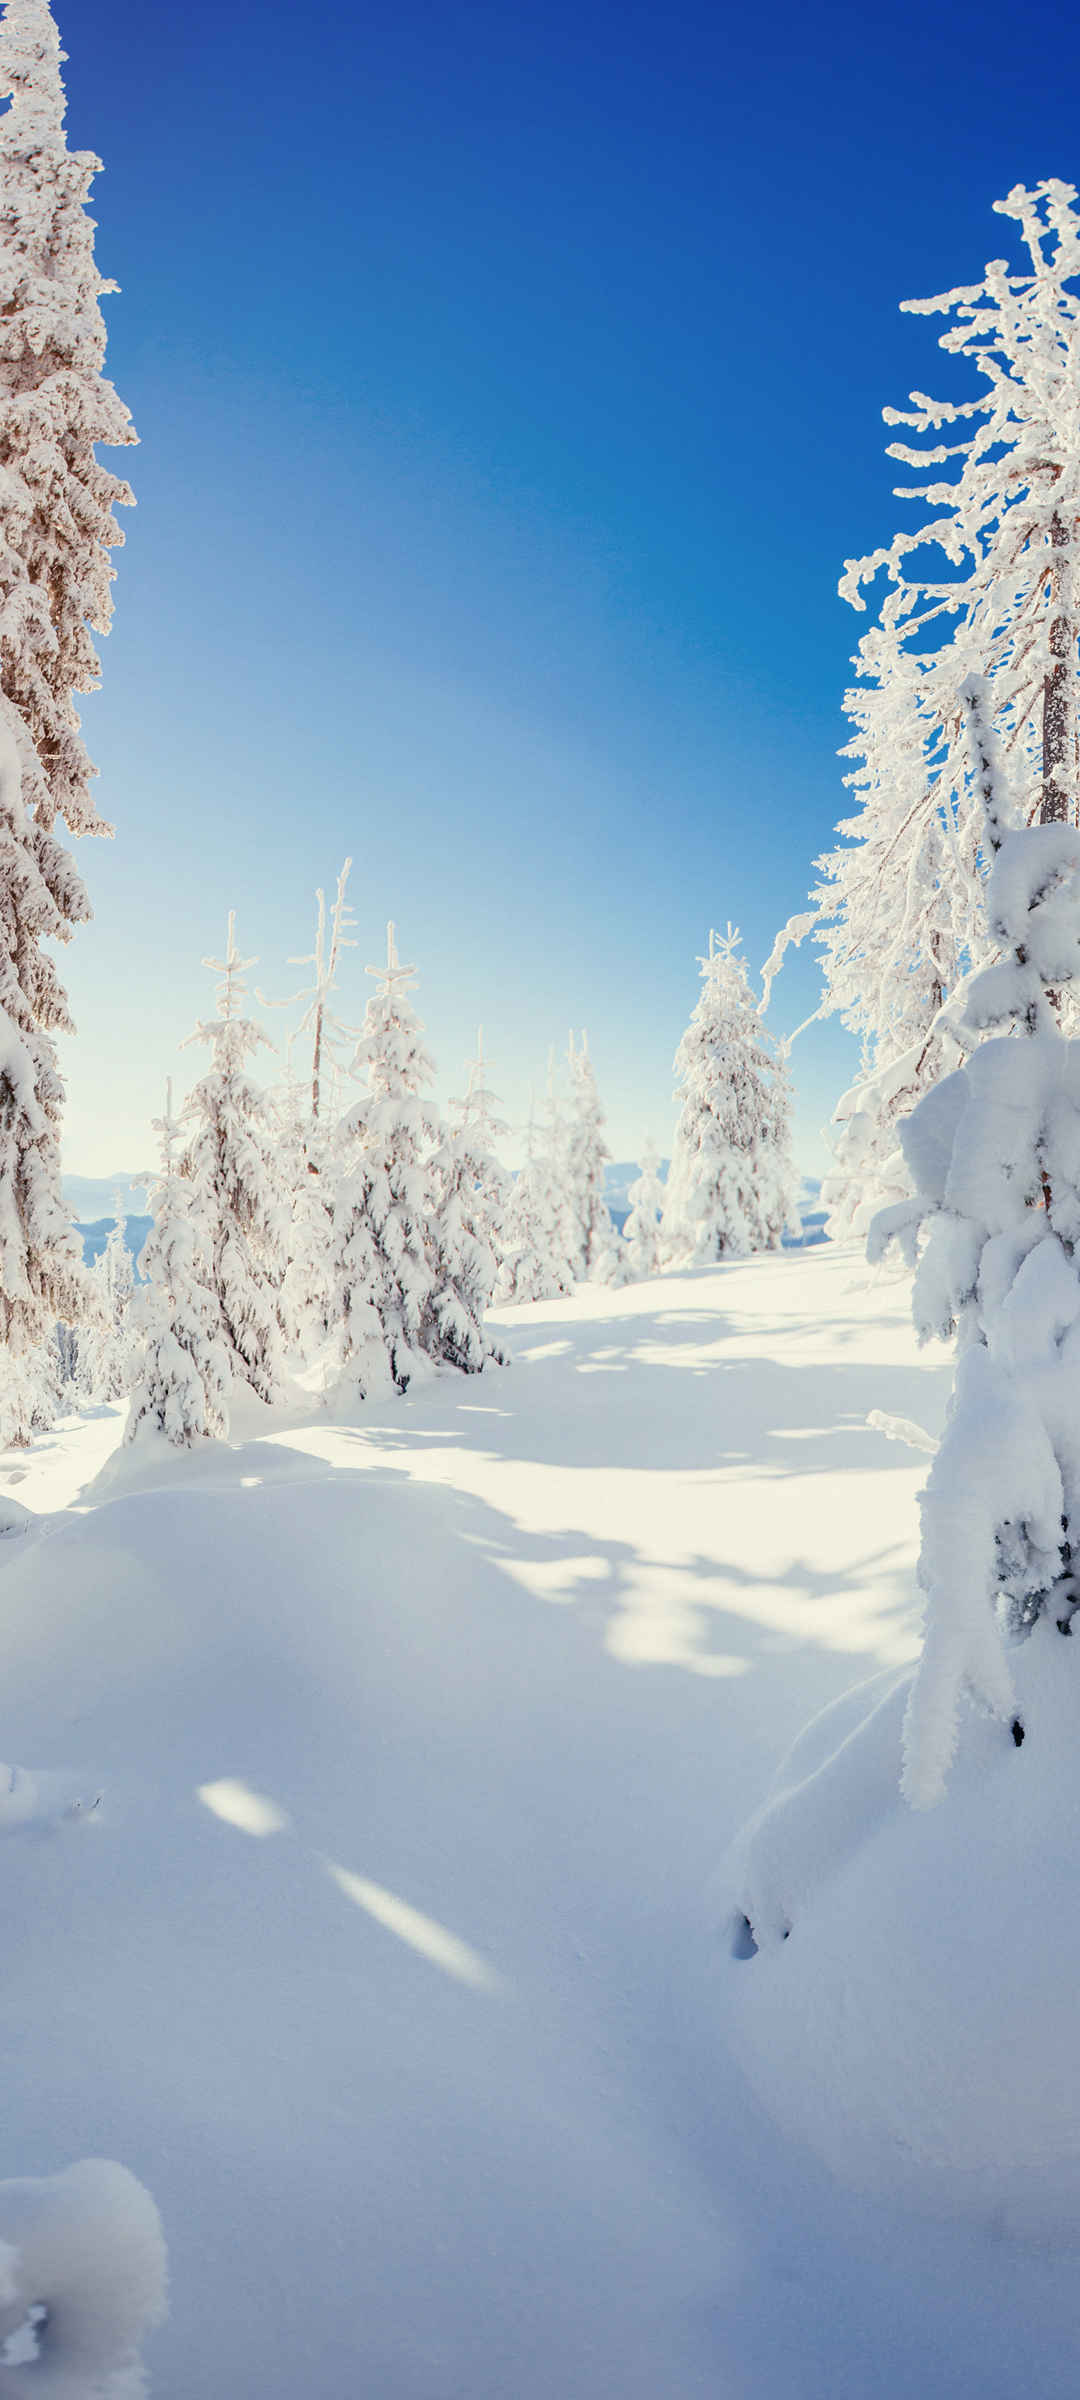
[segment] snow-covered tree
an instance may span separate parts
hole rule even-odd
[[[496,1285],[509,1205],[510,1179],[498,1160],[496,1145],[508,1130],[496,1114],[496,1099],[487,1086],[481,1032],[475,1058],[468,1063],[466,1096],[450,1103],[451,1119],[432,1163],[435,1201],[431,1229],[435,1283],[432,1306],[441,1357],[466,1372],[478,1372],[487,1361],[503,1364],[506,1356],[483,1325]]]
[[[700,962],[703,988],[675,1057],[679,1114],[665,1198],[662,1247],[668,1265],[700,1265],[779,1246],[786,1226],[795,1219],[796,1187],[790,1136],[791,1096],[784,1060],[762,1020],[744,963],[736,954],[740,934],[729,925],[726,938],[711,932],[708,956]]]
[[[33,1348],[20,1351],[0,1346],[0,1449],[28,1447],[36,1434],[49,1430],[64,1404],[62,1363],[56,1332]]]
[[[225,957],[202,962],[220,977],[216,1018],[200,1023],[188,1041],[208,1044],[212,1055],[211,1071],[193,1088],[182,1115],[189,1132],[180,1170],[192,1187],[192,1222],[219,1313],[217,1329],[227,1348],[233,1377],[269,1403],[282,1397],[285,1388],[281,1315],[289,1211],[279,1169],[277,1124],[265,1096],[249,1075],[247,1060],[261,1046],[271,1047],[263,1030],[241,1012],[246,990],[243,978],[254,960],[241,960],[235,946],[235,916],[229,913]]]
[[[526,1157],[514,1180],[508,1204],[495,1297],[499,1303],[512,1304],[537,1302],[557,1297],[572,1289],[572,1277],[562,1244],[551,1240],[551,1227],[557,1220],[550,1163],[538,1139],[533,1108],[525,1131]]]
[[[346,894],[353,861],[346,857],[339,874],[334,902],[328,914],[325,893],[321,886],[316,892],[316,923],[313,952],[290,957],[288,963],[313,968],[312,982],[284,1001],[262,1004],[288,1008],[304,1001],[303,1012],[289,1039],[287,1054],[290,1070],[297,1047],[310,1045],[310,1078],[308,1107],[298,1109],[301,1124],[314,1131],[326,1117],[324,1086],[346,1043],[355,1045],[357,1029],[346,1026],[331,1007],[343,950],[357,946],[351,931],[354,916]]]
[[[132,1312],[140,1344],[124,1441],[131,1442],[144,1431],[157,1431],[176,1447],[190,1447],[200,1439],[226,1435],[233,1370],[229,1347],[223,1336],[219,1298],[212,1281],[210,1259],[197,1218],[193,1183],[180,1172],[177,1155],[183,1134],[172,1113],[172,1081],[167,1084],[164,1116],[154,1122],[160,1141],[161,1168],[150,1194],[152,1224],[138,1262],[145,1282],[136,1294]]]
[[[134,1269],[126,1235],[126,1216],[118,1196],[113,1225],[92,1272],[96,1311],[79,1330],[75,1379],[79,1399],[86,1405],[108,1404],[125,1396],[130,1389],[134,1362],[131,1306],[134,1288]]]
[[[916,1196],[883,1212],[871,1234],[872,1257],[898,1241],[916,1270],[912,1305],[921,1336],[960,1333],[960,1357],[950,1418],[924,1494],[920,1578],[927,1600],[924,1648],[907,1713],[905,1789],[914,1805],[929,1806],[941,1793],[956,1744],[959,1705],[966,1692],[1009,1725],[1016,1711],[1007,1649],[1043,1619],[1067,1635],[1080,1602],[1080,1453],[1074,1431],[1080,1416],[1080,1043],[1060,1028],[1060,996],[1080,980],[1080,831],[1054,817],[1033,828],[1011,828],[1011,798],[987,684],[973,677],[964,696],[976,777],[983,792],[991,867],[987,896],[989,930],[1004,954],[972,980],[964,1020],[976,1048],[966,1063],[926,1094],[901,1131]]]
[[[618,1238],[607,1204],[605,1169],[611,1158],[604,1137],[604,1115],[585,1033],[578,1049],[571,1032],[568,1055],[571,1101],[565,1148],[565,1186],[571,1226],[571,1262],[576,1279],[607,1284],[618,1280],[621,1268]]]
[[[129,488],[96,460],[95,445],[123,446],[135,440],[128,412],[102,374],[106,336],[98,298],[117,288],[97,273],[87,199],[99,159],[67,150],[60,42],[47,0],[8,0],[0,33],[0,95],[10,95],[10,106],[0,118],[0,426],[0,688],[27,728],[44,774],[37,821],[48,826],[59,812],[74,832],[103,830],[89,796],[90,768],[72,695],[95,689],[100,674],[92,636],[108,631],[112,611],[109,551],[122,541],[112,510],[132,497]]]
[[[938,401],[916,391],[907,411],[885,410],[886,422],[902,431],[889,454],[921,477],[897,496],[920,503],[920,523],[865,559],[848,562],[840,591],[861,610],[865,587],[885,579],[879,620],[858,647],[859,687],[848,698],[861,814],[840,827],[852,847],[827,856],[810,916],[792,922],[795,939],[812,924],[823,944],[826,984],[821,1013],[837,1009],[865,1042],[859,1086],[841,1103],[840,1182],[849,1219],[861,1191],[874,1196],[897,1182],[897,1123],[963,1051],[957,1036],[967,978],[987,961],[980,888],[986,864],[978,793],[972,775],[962,696],[972,673],[983,678],[988,724],[1000,744],[1013,823],[1078,821],[1077,693],[1080,604],[1075,562],[1080,514],[1080,222],[1075,187],[1051,179],[1030,190],[1018,185],[996,209],[1019,226],[1029,258],[1020,272],[993,260],[980,281],[906,308],[949,318],[939,345],[982,379],[973,396]]]
[[[42,939],[65,939],[90,913],[81,878],[50,830],[58,812],[76,833],[105,830],[89,798],[90,764],[82,744],[73,696],[99,680],[91,632],[107,630],[111,610],[109,550],[120,538],[111,511],[130,492],[95,459],[95,443],[123,444],[135,439],[127,413],[101,374],[106,336],[98,300],[107,288],[93,264],[93,225],[84,208],[97,159],[66,147],[60,41],[46,0],[9,0],[0,30],[0,95],[11,102],[0,118],[0,1339],[18,1356],[48,1342],[55,1322],[80,1316],[87,1297],[80,1250],[60,1198],[57,1133],[63,1098],[52,1037],[71,1028],[65,993]]]
[[[7,703],[0,699],[0,1341],[17,1355],[46,1343],[57,1320],[69,1322],[83,1314],[88,1290],[80,1243],[60,1194],[59,1127],[63,1096],[53,1036],[73,1029],[53,958],[41,947],[43,937],[66,938],[71,922],[90,913],[73,862],[24,802],[23,789],[43,790],[25,735]]]
[[[628,1276],[635,1280],[649,1279],[660,1273],[662,1262],[662,1238],[661,1225],[666,1199],[665,1186],[660,1174],[661,1161],[655,1143],[649,1141],[642,1156],[640,1172],[628,1189],[629,1211],[623,1231]]]
[[[388,926],[386,966],[365,969],[378,983],[368,1005],[352,1066],[366,1077],[367,1092],[343,1118],[338,1129],[340,1188],[334,1202],[334,1320],[339,1332],[341,1369],[366,1392],[381,1372],[403,1392],[423,1357],[441,1355],[434,1311],[437,1282],[432,1249],[432,1155],[440,1140],[439,1119],[427,1094],[435,1071],[423,1041],[423,1027],[408,997],[416,969],[399,963],[393,922]],[[377,1320],[382,1359],[376,1360],[373,1329]]]

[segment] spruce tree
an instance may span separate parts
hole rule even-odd
[[[745,964],[736,954],[740,934],[729,925],[726,938],[710,933],[709,955],[700,962],[703,988],[676,1055],[677,1099],[681,1102],[664,1209],[664,1253],[667,1264],[700,1266],[778,1246],[795,1213],[796,1183],[790,1145],[791,1092],[782,1058],[766,1028],[752,993]]]
[[[465,1372],[478,1372],[488,1360],[504,1364],[504,1354],[484,1327],[484,1318],[492,1300],[505,1233],[511,1181],[497,1159],[496,1144],[506,1131],[487,1086],[481,1032],[475,1058],[469,1062],[465,1098],[450,1102],[451,1122],[433,1162],[435,1205],[432,1220],[434,1279],[431,1310],[437,1356]]]
[[[605,1120],[586,1037],[583,1032],[580,1050],[576,1048],[571,1033],[568,1056],[571,1103],[565,1155],[566,1188],[572,1239],[571,1261],[576,1279],[608,1284],[619,1279],[620,1261],[616,1234],[607,1204],[605,1169],[611,1158],[604,1136]]]
[[[39,823],[61,813],[73,832],[103,830],[89,795],[90,768],[72,695],[95,689],[100,675],[92,636],[108,632],[112,612],[109,550],[123,541],[112,511],[133,498],[127,485],[98,463],[94,445],[121,446],[135,439],[128,412],[102,374],[106,336],[98,298],[118,288],[97,273],[87,200],[100,160],[67,150],[59,36],[46,0],[8,0],[0,35],[0,93],[11,97],[0,123],[0,449],[5,485],[0,521],[0,688],[28,729],[43,771],[45,794],[38,802]]]
[[[130,1391],[133,1368],[133,1320],[131,1306],[134,1288],[133,1262],[126,1238],[126,1220],[121,1201],[117,1199],[114,1223],[91,1273],[96,1308],[79,1331],[75,1381],[79,1399],[85,1405],[105,1405],[124,1397]]]
[[[160,1139],[161,1169],[150,1195],[152,1224],[138,1262],[145,1282],[136,1295],[133,1312],[141,1342],[124,1441],[131,1442],[146,1431],[157,1431],[178,1449],[227,1432],[232,1363],[222,1330],[220,1302],[211,1282],[210,1263],[196,1219],[194,1186],[179,1170],[177,1155],[183,1132],[172,1116],[172,1081],[166,1085],[165,1113],[154,1125]]]
[[[553,1229],[559,1225],[559,1195],[555,1188],[551,1162],[538,1140],[534,1112],[531,1108],[526,1134],[526,1156],[511,1189],[504,1230],[502,1256],[495,1296],[500,1304],[534,1303],[560,1297],[572,1290],[572,1277],[563,1241]]]
[[[66,149],[60,41],[46,0],[9,0],[0,30],[0,96],[11,100],[0,120],[0,1072],[0,1340],[18,1355],[49,1340],[56,1321],[78,1318],[87,1300],[81,1253],[60,1198],[58,1132],[63,1099],[53,1037],[72,1029],[65,994],[42,938],[65,939],[90,913],[81,877],[50,829],[60,813],[74,833],[106,831],[90,799],[90,768],[72,695],[95,688],[99,676],[92,635],[107,629],[111,613],[109,549],[120,541],[112,509],[132,495],[95,457],[95,444],[123,445],[135,439],[127,413],[102,375],[106,335],[98,298],[111,288],[96,271],[87,197],[98,160]]]
[[[1019,270],[1000,259],[988,263],[981,281],[905,306],[910,313],[947,318],[939,346],[980,379],[971,397],[943,400],[913,392],[907,410],[886,409],[886,423],[899,430],[888,454],[918,476],[896,496],[920,505],[920,521],[866,558],[847,562],[840,592],[861,611],[868,586],[884,585],[877,622],[858,645],[858,686],[847,698],[861,814],[840,826],[849,847],[826,856],[813,910],[787,930],[797,938],[812,924],[823,944],[826,985],[820,1013],[839,1012],[865,1044],[859,1083],[843,1101],[837,1198],[849,1223],[860,1199],[879,1197],[897,1181],[897,1128],[921,1095],[963,1058],[970,1043],[965,991],[989,955],[982,901],[987,858],[978,786],[972,767],[964,695],[973,674],[982,680],[988,729],[998,744],[1012,822],[1078,822],[1077,768],[1080,493],[1080,225],[1076,187],[1052,178],[1030,189],[1017,185],[995,210],[1018,226],[1028,257]],[[1061,996],[1068,1023],[1077,1009],[1072,987]]]
[[[182,1115],[189,1134],[180,1170],[192,1186],[192,1222],[218,1312],[218,1330],[226,1348],[233,1376],[269,1403],[284,1394],[281,1290],[286,1266],[288,1203],[279,1172],[277,1126],[266,1097],[248,1074],[247,1060],[261,1046],[271,1047],[263,1030],[240,1011],[246,992],[243,977],[254,961],[240,959],[235,946],[235,916],[229,913],[225,957],[202,962],[220,977],[216,1018],[200,1023],[188,1041],[208,1044],[212,1055],[211,1071],[193,1088]]]
[[[639,1174],[628,1190],[629,1211],[623,1231],[628,1275],[635,1280],[648,1279],[660,1274],[662,1262],[662,1242],[661,1223],[666,1199],[665,1186],[660,1176],[660,1158],[654,1142],[649,1141],[643,1154]]]
[[[872,1259],[897,1241],[916,1270],[912,1307],[921,1337],[959,1333],[960,1356],[949,1420],[922,1499],[923,1534],[919,1578],[926,1595],[926,1635],[906,1720],[904,1788],[913,1805],[929,1806],[940,1797],[955,1749],[961,1700],[968,1694],[1009,1726],[1016,1712],[1010,1651],[1034,1632],[1071,1634],[1079,1603],[1080,1487],[1074,1429],[1080,1409],[1080,1042],[1061,1031],[1061,997],[1080,982],[1080,832],[1057,819],[1015,830],[1009,778],[992,722],[992,696],[983,680],[973,677],[964,696],[975,777],[982,792],[992,867],[987,889],[988,928],[1001,955],[975,978],[966,996],[965,1021],[977,1046],[967,1062],[926,1094],[901,1131],[915,1196],[883,1212],[870,1233]]]
[[[341,1189],[334,1202],[335,1321],[341,1332],[355,1315],[357,1331],[347,1333],[341,1364],[364,1390],[371,1388],[375,1363],[373,1328],[377,1320],[384,1369],[403,1392],[427,1352],[438,1355],[438,1336],[433,1310],[436,1282],[432,1253],[432,1155],[441,1137],[438,1116],[427,1094],[435,1069],[423,1042],[423,1027],[407,997],[416,971],[398,961],[394,924],[387,925],[387,964],[365,969],[378,985],[368,1003],[353,1065],[368,1081],[365,1096],[345,1115],[338,1130]]]

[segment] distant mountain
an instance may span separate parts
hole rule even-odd
[[[112,1176],[96,1178],[65,1174],[61,1180],[63,1197],[76,1220],[83,1225],[105,1218],[112,1223],[118,1196],[123,1209],[132,1213],[145,1211],[147,1196],[145,1179],[138,1180],[125,1171]]]

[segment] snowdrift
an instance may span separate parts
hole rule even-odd
[[[1024,2237],[1080,2238],[1080,2048],[1076,2036],[1076,1994],[1080,1984],[1080,1910],[1075,1902],[1080,1805],[1075,1768],[1080,1652],[1044,1619],[1011,1654],[1018,1700],[1017,1732],[968,1707],[948,1792],[933,1812],[916,1813],[900,1799],[901,1724],[912,1677],[885,1674],[847,1694],[810,1724],[781,1768],[769,1800],[734,1847],[724,1881],[732,1899],[731,2034],[738,2057],[769,2112],[812,2147],[843,2180],[863,2188],[890,2189],[924,2209],[971,2214]]]
[[[0,2181],[0,2400],[17,2400],[30,2389],[38,2400],[135,2400],[147,2389],[137,2354],[143,2336],[164,2316],[166,2279],[165,2245],[155,2204],[136,2178],[115,2162],[90,2158],[50,2178]]]

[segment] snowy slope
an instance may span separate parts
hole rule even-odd
[[[284,1428],[129,1487],[105,1462],[117,1419],[67,1428],[16,1467],[19,1499],[45,1515],[0,1546],[0,1754],[63,1774],[100,1807],[0,1842],[6,1924],[0,2034],[8,2069],[2,2173],[36,2174],[101,2151],[124,2161],[155,2196],[169,2243],[173,2314],[148,2351],[154,2400],[353,2400],[602,2400],[832,2400],[837,2391],[1010,2394],[1023,2374],[1032,2278],[1050,2366],[1069,2357],[1068,2295],[1036,2260],[1019,2307],[991,2243],[850,2199],[758,2112],[724,2037],[733,1971],[705,1898],[720,1855],[805,1718],[855,1679],[912,1655],[915,1498],[924,1461],[864,1427],[870,1407],[937,1425],[948,1377],[911,1348],[903,1284],[870,1285],[855,1255],[827,1248],[505,1314],[516,1360],[503,1374],[442,1382],[344,1425]]]

